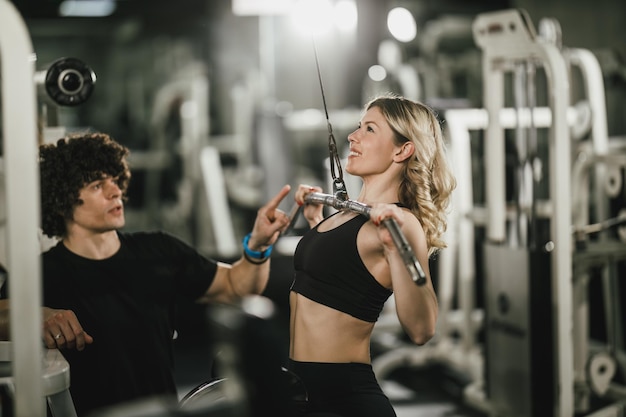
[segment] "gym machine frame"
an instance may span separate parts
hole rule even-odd
[[[567,110],[569,103],[569,88],[566,63],[556,45],[537,41],[532,23],[525,13],[519,9],[478,15],[473,24],[474,39],[483,52],[483,89],[484,105],[488,115],[488,121],[485,136],[485,165],[487,218],[486,231],[487,245],[497,251],[505,248],[507,215],[504,129],[499,116],[504,104],[504,74],[515,70],[515,63],[528,62],[542,65],[547,78],[552,122],[548,137],[549,179],[549,192],[550,198],[548,206],[550,225],[549,240],[542,249],[549,254],[551,289],[552,340],[549,344],[552,348],[553,365],[554,377],[552,413],[553,417],[571,417],[574,413],[573,341],[571,331],[573,326],[572,305],[572,278],[570,152],[570,140],[567,121]],[[504,405],[495,403],[496,410]]]
[[[57,349],[43,349],[41,341],[41,264],[40,259],[41,245],[38,238],[38,227],[40,221],[39,172],[37,162],[38,156],[36,75],[34,67],[36,59],[26,25],[12,3],[6,0],[0,0],[0,77],[2,96],[3,154],[1,167],[4,173],[7,226],[7,269],[10,275],[18,278],[13,280],[8,292],[11,303],[10,328],[10,341],[0,341],[0,365],[10,364],[9,376],[2,372],[0,383],[10,385],[13,389],[13,416],[18,417],[46,417],[46,398],[52,414],[58,417],[77,417],[69,392],[70,381],[69,364]]]
[[[441,316],[447,318],[439,324],[437,332],[439,338],[437,343],[441,348],[434,347],[427,358],[422,358],[419,363],[434,359],[438,360],[469,376],[471,382],[464,389],[463,400],[471,406],[491,415],[496,412],[484,394],[484,350],[480,345],[478,338],[478,331],[485,326],[483,309],[477,307],[476,296],[475,234],[474,230],[476,226],[484,227],[488,221],[488,214],[485,208],[474,205],[471,160],[471,131],[482,131],[487,128],[489,116],[485,109],[453,109],[445,111],[445,116],[451,156],[458,184],[453,196],[452,211],[448,222],[447,239],[452,245],[440,254],[440,266],[438,294]],[[499,123],[503,129],[512,129],[531,126],[531,117],[529,112],[518,112],[512,108],[504,108],[499,111]],[[551,126],[552,118],[550,109],[546,107],[537,107],[532,110],[532,125],[538,128],[547,128]],[[544,217],[550,214],[549,204],[537,204],[537,216]],[[574,125],[577,118],[576,110],[570,107],[567,111],[567,118],[569,125]],[[418,362],[415,356],[420,352],[412,352],[410,362]],[[458,307],[453,309],[455,301]]]
[[[15,416],[32,417],[45,416],[45,411],[42,378],[41,311],[39,243],[37,237],[40,207],[38,191],[39,184],[37,162],[37,135],[36,96],[34,80],[34,67],[35,57],[28,31],[20,15],[8,0],[0,0],[0,58],[2,81],[4,165],[6,188],[7,227],[8,269],[11,275],[19,278],[12,281],[10,289],[11,307],[10,324],[11,328],[13,375],[15,390]]]

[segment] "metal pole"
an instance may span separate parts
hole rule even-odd
[[[10,1],[0,0],[0,60],[1,66],[4,156],[6,180],[7,227],[8,271],[12,278],[9,293],[11,300],[11,329],[13,373],[15,386],[15,417],[37,417],[46,415],[42,385],[41,300],[40,280],[41,274],[37,229],[40,217],[39,182],[37,162],[37,137],[36,96],[34,80],[34,68],[35,56],[26,25]]]

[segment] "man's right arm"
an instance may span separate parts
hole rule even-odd
[[[87,344],[93,343],[93,339],[88,333],[84,331],[74,312],[70,310],[55,309],[44,307],[42,308],[43,318],[43,330],[42,337],[46,346],[51,349],[57,348],[64,349],[74,349],[82,351]]]

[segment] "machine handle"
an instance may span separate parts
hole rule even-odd
[[[395,219],[391,218],[386,218],[382,223],[389,231],[396,247],[399,251],[407,269],[415,283],[421,286],[425,284],[427,280],[424,272],[420,264]],[[318,193],[314,192],[309,194],[305,197],[305,202],[327,205],[339,210],[348,210],[370,218],[371,206],[352,200],[341,200],[329,194]]]

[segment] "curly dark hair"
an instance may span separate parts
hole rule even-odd
[[[106,176],[110,176],[118,179],[118,184],[125,197],[131,175],[126,159],[129,154],[129,150],[106,134],[100,133],[72,134],[59,140],[54,144],[44,144],[39,147],[39,158],[42,213],[42,227],[43,233],[50,237],[66,237],[66,221],[72,219],[74,208],[83,203],[79,198],[79,191],[88,184]]]

